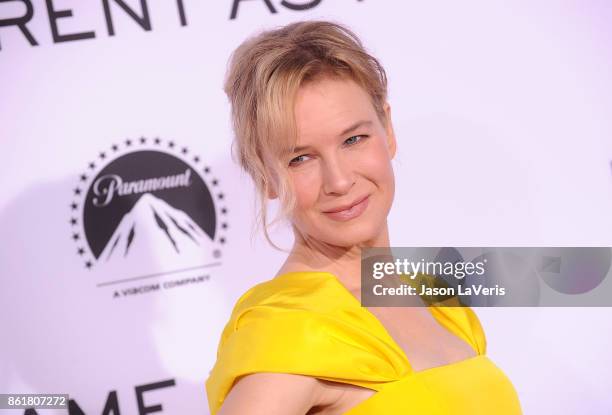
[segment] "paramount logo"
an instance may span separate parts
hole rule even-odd
[[[173,141],[142,137],[138,140],[125,140],[125,146],[113,144],[109,150],[100,152],[99,162],[89,162],[89,168],[95,172],[81,173],[77,187],[73,189],[74,198],[70,206],[71,237],[77,245],[76,251],[87,269],[98,268],[94,275],[99,283],[126,281],[133,277],[154,276],[197,269],[212,264],[218,264],[222,254],[221,246],[226,243],[225,231],[228,227],[225,217],[227,210],[224,193],[220,190],[219,181],[204,162],[186,147],[179,146]],[[105,156],[110,150],[112,158]],[[216,199],[220,204],[217,210]]]
[[[191,184],[191,169],[186,169],[184,173],[179,174],[132,181],[123,181],[122,177],[116,174],[108,174],[100,177],[94,182],[93,189],[94,194],[93,203],[95,207],[103,207],[108,205],[116,195],[122,196],[152,192],[158,190],[181,187],[189,187]]]

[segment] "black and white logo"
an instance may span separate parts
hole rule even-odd
[[[78,184],[73,190],[73,201],[70,206],[72,238],[76,243],[76,252],[87,269],[95,269],[103,280],[133,279],[143,276],[177,272],[219,264],[223,245],[227,242],[224,233],[228,226],[226,219],[225,195],[220,189],[219,180],[197,155],[191,154],[188,148],[178,146],[174,141],[142,138],[135,140],[125,140],[121,145],[113,144],[108,151],[100,152],[95,162],[91,162],[87,171],[80,176]]]

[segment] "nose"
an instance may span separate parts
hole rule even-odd
[[[323,162],[323,190],[326,195],[343,195],[349,192],[349,191],[355,182],[355,177],[352,166],[350,164],[347,160],[342,160],[341,157],[336,156],[332,158],[329,158]]]

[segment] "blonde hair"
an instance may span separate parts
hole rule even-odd
[[[244,41],[232,54],[223,88],[231,104],[232,127],[235,135],[232,150],[240,165],[253,178],[260,206],[257,224],[262,226],[267,241],[274,247],[280,249],[269,238],[268,226],[287,216],[295,208],[295,200],[287,174],[287,156],[291,154],[297,140],[294,109],[295,97],[300,87],[323,76],[331,76],[351,79],[363,88],[368,94],[381,122],[386,125],[384,106],[387,99],[387,79],[385,71],[376,58],[367,53],[358,37],[344,25],[327,21],[305,21],[293,23],[273,30],[264,31]],[[268,225],[266,199],[271,192],[277,193],[282,208],[280,214]]]

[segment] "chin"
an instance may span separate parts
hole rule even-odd
[[[356,223],[339,227],[334,227],[334,229],[327,228],[324,230],[319,229],[318,233],[320,237],[315,237],[315,238],[333,246],[348,247],[364,244],[377,239],[383,226],[383,223],[378,223],[370,222],[366,224],[362,223]]]

